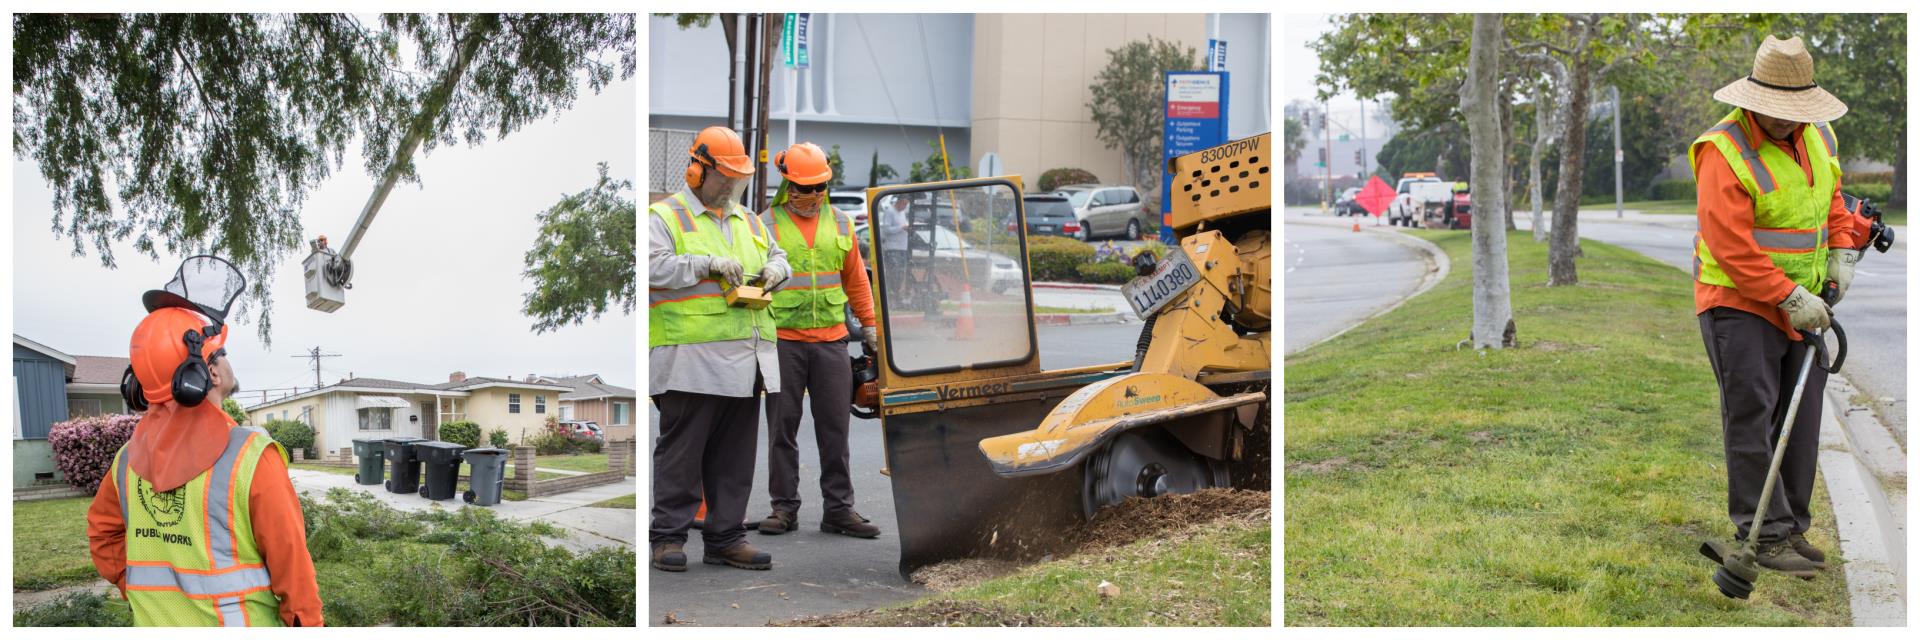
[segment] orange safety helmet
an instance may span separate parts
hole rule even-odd
[[[217,324],[206,315],[183,307],[162,307],[148,314],[135,329],[131,339],[129,372],[146,404],[156,404],[174,400],[174,383],[184,372],[193,378],[191,369],[210,368],[216,354],[223,352],[227,331],[213,331],[211,336],[205,334]],[[197,355],[203,362],[198,366],[188,365],[189,355]],[[205,398],[205,388],[182,393]],[[191,384],[206,385],[203,377],[199,380],[187,380]],[[123,380],[123,393],[129,393],[128,381]]]
[[[802,142],[794,145],[776,155],[775,164],[784,177],[798,184],[811,186],[824,183],[832,179],[833,172],[825,152],[816,144],[809,142]]]
[[[711,126],[700,131],[688,152],[691,158],[685,177],[689,187],[698,188],[704,181],[706,168],[716,168],[728,175],[737,177],[752,174],[755,165],[747,154],[744,144],[739,134],[727,127]]]

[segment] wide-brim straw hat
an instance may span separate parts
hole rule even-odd
[[[1781,119],[1805,123],[1830,122],[1843,116],[1848,110],[1847,105],[1815,83],[1812,57],[1799,36],[1784,40],[1768,35],[1756,53],[1751,74],[1721,88],[1714,93],[1714,99],[1753,112]]]

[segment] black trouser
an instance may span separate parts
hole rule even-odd
[[[1806,342],[1794,341],[1767,320],[1753,314],[1729,308],[1712,308],[1698,316],[1704,341],[1720,389],[1725,462],[1728,476],[1728,509],[1738,537],[1745,539],[1758,504],[1778,434],[1776,427],[1787,408],[1803,360],[1810,346]],[[1774,542],[1792,533],[1805,533],[1811,522],[1809,507],[1814,485],[1825,385],[1828,375],[1816,364],[1809,373],[1776,486],[1769,503],[1767,520],[1760,526],[1759,541]]]
[[[651,545],[686,542],[688,531],[704,496],[707,506],[703,535],[706,552],[717,552],[742,542],[745,531],[744,521],[757,457],[756,439],[760,405],[758,397],[736,397],[669,391],[652,397],[661,414],[660,431],[653,452],[653,498],[649,539]]]
[[[783,340],[778,343],[782,387],[780,393],[767,395],[769,471],[769,490],[773,509],[797,513],[801,504],[798,486],[799,451],[796,440],[803,409],[803,398],[811,398],[814,433],[820,460],[820,487],[826,514],[832,514],[852,509],[854,500],[849,461],[849,424],[852,384],[852,372],[847,346],[842,342],[806,342]]]

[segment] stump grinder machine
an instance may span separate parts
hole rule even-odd
[[[889,247],[873,265],[881,339],[878,352],[854,361],[865,389],[855,389],[856,412],[881,418],[887,467],[897,511],[901,574],[941,561],[978,556],[1028,561],[1054,551],[1101,508],[1135,496],[1148,497],[1219,487],[1267,489],[1271,480],[1270,353],[1273,162],[1269,133],[1173,158],[1170,223],[1179,242],[1161,258],[1142,252],[1131,263],[1139,275],[1121,289],[1142,326],[1131,362],[1042,370],[1036,336],[1029,245],[1020,178],[1009,176],[869,188],[870,247]],[[905,217],[886,218],[898,198],[907,200]]]

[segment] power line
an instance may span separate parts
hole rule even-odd
[[[314,370],[315,387],[323,386],[323,381],[321,375],[321,359],[331,357],[340,357],[340,354],[323,354],[320,347],[316,346],[309,350],[306,355],[291,356],[289,357],[311,359]]]

